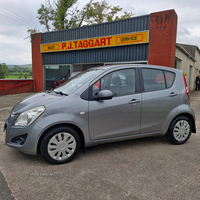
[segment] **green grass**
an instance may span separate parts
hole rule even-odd
[[[10,73],[7,78],[8,79],[19,79],[20,75],[18,74],[14,75],[10,75]],[[27,79],[32,79],[32,76],[28,76]],[[21,79],[24,79],[24,76],[22,76]]]
[[[9,75],[18,75],[20,73],[16,72],[13,72],[9,73]]]
[[[8,75],[8,79],[18,79],[19,77],[19,75]]]

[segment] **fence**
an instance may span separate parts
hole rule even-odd
[[[35,83],[34,79],[0,79],[0,95],[12,94],[25,93],[34,92],[35,90]]]

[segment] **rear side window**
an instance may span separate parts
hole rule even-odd
[[[164,71],[166,79],[166,82],[167,88],[170,88],[173,84],[175,78],[175,74],[171,72],[167,71]]]
[[[171,87],[174,81],[175,75],[174,73],[168,71],[156,69],[142,69],[143,78],[144,90],[146,92],[161,90]]]

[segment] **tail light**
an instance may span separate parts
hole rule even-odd
[[[186,81],[184,74],[183,73],[183,77],[185,86],[185,90],[188,97],[190,99],[189,93]]]

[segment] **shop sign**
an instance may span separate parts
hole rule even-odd
[[[148,43],[149,37],[149,31],[145,31],[143,32],[139,32],[131,33],[120,35],[108,36],[96,38],[92,38],[80,40],[69,41],[54,43],[45,44],[41,44],[41,51],[42,53],[49,52],[66,51],[79,50],[94,48],[96,48],[111,47],[123,45],[130,45],[144,43]]]

